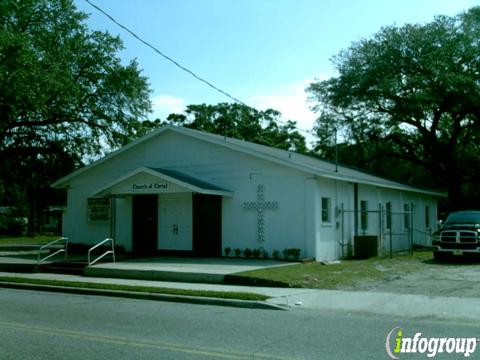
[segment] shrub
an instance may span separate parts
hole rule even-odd
[[[242,250],[238,248],[236,248],[234,249],[235,257],[238,258],[239,258],[242,252]]]
[[[283,253],[284,259],[289,259],[298,260],[300,256],[301,250],[302,249],[294,248],[287,248],[283,250]]]
[[[261,252],[259,248],[255,248],[252,252],[254,258],[258,259],[260,256]]]
[[[273,250],[272,255],[273,258],[277,260],[279,259],[279,251],[277,250]]]
[[[225,257],[229,257],[230,251],[231,253],[231,249],[230,247],[226,247],[224,250]]]
[[[249,248],[245,248],[244,252],[244,256],[247,258],[250,258],[253,254],[252,250]]]
[[[268,253],[262,246],[260,249],[259,247],[260,257],[263,258],[267,259],[268,257]]]
[[[28,219],[20,217],[16,217],[8,215],[0,214],[0,235],[22,235],[26,233],[27,229]]]
[[[298,260],[300,257],[301,249],[296,248],[292,248],[291,251],[291,256],[292,256],[294,260]]]

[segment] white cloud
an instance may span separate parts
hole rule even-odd
[[[312,103],[308,101],[308,95],[305,90],[311,82],[319,80],[324,80],[330,77],[325,75],[314,79],[305,80],[296,84],[285,85],[276,89],[270,93],[255,94],[246,99],[247,104],[259,110],[264,110],[271,108],[280,111],[282,115],[281,117],[283,121],[291,120],[296,122],[299,129],[307,131],[300,131],[306,138],[308,144],[314,141],[314,137],[309,133],[312,129],[318,115],[311,110]],[[152,118],[166,119],[167,116],[172,113],[183,113],[188,105],[187,99],[164,94],[155,96],[152,99],[153,113]]]
[[[298,84],[294,84],[282,87],[270,94],[264,94],[254,95],[249,98],[247,102],[252,106],[260,110],[264,110],[271,108],[282,112],[282,120],[292,120],[297,122],[297,127],[306,130],[311,130],[318,115],[310,109],[313,104],[308,101],[308,94],[305,90],[313,80],[305,80]]]
[[[152,118],[155,119],[155,118],[166,119],[166,117],[172,113],[182,113],[185,109],[187,105],[184,98],[177,97],[169,95],[157,95],[152,98],[152,105],[153,111]]]

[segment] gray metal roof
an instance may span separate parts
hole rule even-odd
[[[246,150],[249,152],[272,159],[286,166],[293,167],[322,177],[357,183],[389,188],[394,189],[434,195],[435,196],[444,197],[445,193],[437,192],[432,190],[420,188],[387,179],[345,166],[335,164],[331,162],[319,159],[314,157],[280,149],[270,147],[254,143],[190,129],[185,130],[196,133],[197,137],[213,140],[218,143],[223,143]]]
[[[222,188],[210,183],[191,176],[179,171],[161,168],[153,168],[147,167],[150,169],[160,174],[166,175],[179,181],[183,183],[187,183],[200,189],[214,191],[218,191],[231,192],[228,190]]]
[[[439,197],[446,197],[444,193],[424,189],[393,181],[358,170],[340,165],[336,166],[330,162],[289,151],[278,149],[241,140],[235,139],[178,126],[166,125],[152,132],[95,162],[68,175],[56,181],[52,186],[57,187],[66,186],[71,179],[92,168],[139,144],[158,136],[165,132],[171,131],[189,136],[209,142],[221,145],[259,158],[302,171],[321,177],[356,183],[382,187],[393,189],[413,192],[427,194]],[[177,173],[175,175],[180,177],[189,175]],[[158,169],[160,173],[167,169]],[[191,181],[201,181],[196,178]],[[209,186],[215,186],[210,183]],[[166,172],[165,175],[169,176]]]
[[[116,194],[114,187],[140,173],[145,173],[153,176],[173,183],[181,187],[189,189],[190,191],[205,194],[227,196],[231,196],[233,192],[222,188],[184,173],[178,171],[160,168],[140,167],[119,178],[115,179],[111,182],[102,186],[102,187],[93,191],[92,196],[103,196],[111,194]],[[128,194],[135,194],[135,191],[129,191]],[[153,191],[153,193],[159,193],[163,191]],[[118,194],[125,194],[125,192],[123,191]]]

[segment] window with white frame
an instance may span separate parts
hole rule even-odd
[[[368,230],[368,201],[364,200],[361,200],[360,203],[360,214],[361,230],[365,231]]]
[[[331,198],[326,197],[322,197],[321,200],[321,208],[322,214],[321,212],[322,223],[331,223],[332,221],[332,213]]]
[[[89,222],[106,222],[110,220],[110,213],[111,209],[110,204],[110,198],[107,197],[103,198],[87,198],[87,212]]]

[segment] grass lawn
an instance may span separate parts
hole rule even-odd
[[[42,245],[57,239],[61,236],[41,235],[32,237],[22,236],[0,236],[0,245]]]
[[[365,260],[342,260],[340,264],[323,265],[317,262],[305,263],[282,267],[273,268],[237,273],[231,282],[237,283],[294,287],[314,288],[329,289],[352,289],[360,283],[372,281],[387,280],[398,275],[416,271],[425,267],[425,262],[432,259],[432,251],[420,251],[410,255],[397,255],[392,258],[381,258],[377,257]]]
[[[175,295],[193,296],[219,298],[223,299],[254,300],[265,300],[269,297],[261,294],[242,292],[212,291],[210,290],[192,290],[168,288],[164,288],[141,286],[122,285],[68,281],[56,280],[34,279],[15,277],[1,276],[0,281],[21,283],[28,284],[47,285],[67,287],[111,290],[120,291],[127,291],[143,293],[151,293]]]

